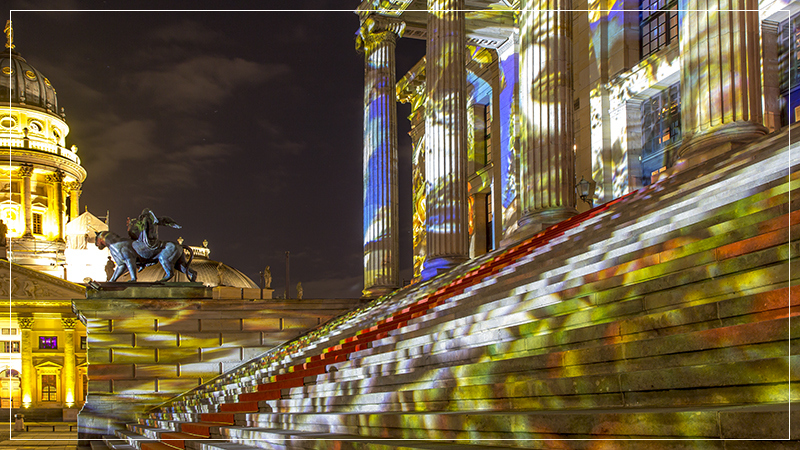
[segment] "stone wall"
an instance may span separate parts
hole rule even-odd
[[[88,290],[86,299],[74,300],[73,308],[87,328],[88,350],[88,399],[79,417],[81,439],[112,433],[118,423],[133,420],[135,415],[208,381],[232,369],[277,345],[299,335],[360,304],[360,299],[261,300],[260,290],[209,288],[190,283],[171,283],[167,285],[147,285],[143,283],[104,283],[100,290]]]

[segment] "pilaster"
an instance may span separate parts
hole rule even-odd
[[[427,93],[425,138],[426,156],[425,164],[426,188],[426,233],[427,257],[422,275],[422,279],[428,279],[467,260],[469,250],[467,188],[466,176],[467,162],[467,146],[465,6],[464,0],[428,0],[426,88]]]
[[[778,50],[778,23],[771,21],[763,21],[761,24],[761,49],[762,51],[764,115],[764,125],[770,133],[781,129],[780,80]]]
[[[399,287],[399,241],[397,175],[397,131],[395,77],[395,49],[397,37],[401,35],[404,28],[403,22],[375,15],[370,15],[363,19],[357,37],[357,49],[364,52],[365,58],[364,123],[363,148],[363,198],[364,212],[363,221],[364,243],[364,296],[370,298],[387,294]]]
[[[76,401],[76,376],[75,353],[75,343],[74,345],[76,320],[72,318],[61,318],[62,327],[65,334],[64,347],[64,361],[63,368],[64,372],[63,391],[63,396],[64,406],[69,408],[75,405]]]
[[[29,407],[36,404],[36,397],[35,386],[36,381],[32,358],[32,329],[34,322],[34,317],[20,317],[17,320],[21,333],[21,344],[20,344],[22,376],[21,377],[21,398],[24,407]]]

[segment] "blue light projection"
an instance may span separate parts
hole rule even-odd
[[[364,129],[363,203],[364,207],[363,225],[364,245],[364,295],[369,296],[378,296],[389,292],[398,286],[398,250],[397,159],[396,111],[394,52],[396,36],[402,33],[403,23],[386,19],[367,17],[357,35],[357,47],[365,52]]]

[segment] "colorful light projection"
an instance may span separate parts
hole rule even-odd
[[[363,204],[364,208],[363,222],[364,244],[364,294],[368,297],[384,295],[399,287],[399,242],[398,231],[396,96],[395,89],[395,63],[394,58],[396,39],[402,33],[404,26],[402,22],[373,15],[365,18],[357,35],[357,48],[365,53],[364,134]]]
[[[679,153],[679,157],[690,157],[703,154],[725,142],[750,140],[766,133],[766,129],[763,125],[760,59],[760,36],[757,0],[734,0],[719,3],[702,0],[679,0],[680,50],[683,59],[681,78],[681,97],[684,104],[693,105],[691,109],[685,108],[682,114],[684,141]]]
[[[502,198],[503,224],[504,232],[516,226],[516,206],[518,179],[518,174],[516,168],[517,155],[516,142],[517,130],[515,125],[518,100],[518,88],[519,60],[515,47],[516,38],[513,34],[504,45],[498,49],[499,67],[499,112],[500,134],[499,140],[500,163],[500,178]]]
[[[574,163],[572,128],[572,77],[571,2],[567,0],[522,0],[520,22],[520,121],[521,125],[520,158],[520,188],[521,212],[520,225],[535,227],[559,222],[575,214]]]
[[[429,0],[428,4],[426,88],[427,95],[425,136],[426,144],[425,174],[427,183],[426,200],[426,232],[427,258],[421,278],[427,279],[466,260],[468,255],[468,223],[466,169],[467,165],[466,59],[464,0]]]

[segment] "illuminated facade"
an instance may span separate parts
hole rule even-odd
[[[82,404],[86,394],[86,330],[72,311],[71,300],[84,296],[85,287],[75,284],[87,276],[104,280],[103,269],[109,252],[97,250],[91,241],[92,230],[101,231],[108,227],[88,212],[79,215],[81,185],[87,176],[74,145],[67,149],[66,138],[70,129],[51,81],[24,59],[14,48],[13,31],[8,22],[6,28],[7,42],[0,63],[0,166],[0,217],[7,228],[6,248],[8,261],[0,261],[0,297],[6,312],[0,316],[0,403],[3,408],[72,409],[73,414]]]
[[[396,100],[412,105],[413,217],[414,277],[425,280],[489,250],[517,242],[596,204],[606,203],[650,184],[656,179],[735,150],[739,146],[797,121],[800,105],[796,82],[800,65],[800,6],[781,0],[746,0],[720,5],[692,0],[670,1],[628,0],[609,5],[599,2],[518,0],[514,1],[398,0],[364,0],[357,9],[362,25],[357,34],[359,41],[375,39],[375,23],[391,23],[384,33],[393,45],[382,47],[383,80],[395,72],[392,52],[396,38],[426,39],[426,57],[396,83]],[[397,273],[396,193],[377,208],[371,199],[397,188],[395,108],[386,105],[387,88],[381,80],[381,105],[376,107],[376,70],[366,47],[364,206],[365,295],[372,297],[398,287],[396,279],[375,277],[377,272]],[[590,195],[582,203],[575,188],[581,178],[590,181]],[[369,163],[383,147],[392,149],[379,163]],[[385,145],[369,139],[376,135],[392,136]]]
[[[8,260],[66,279],[65,242],[65,225],[69,220],[78,216],[81,185],[87,175],[77,154],[77,146],[67,148],[66,139],[69,131],[63,107],[59,105],[55,89],[47,77],[27,62],[14,48],[12,27],[7,23],[6,27],[7,41],[0,65],[2,72],[0,76],[0,158],[4,161],[0,167],[0,178],[2,185],[0,192],[0,217],[8,229]]]
[[[0,397],[2,408],[33,408],[64,409],[73,408],[74,413],[83,404],[87,389],[86,364],[86,329],[77,319],[72,310],[72,299],[84,297],[84,287],[41,272],[0,260],[0,305],[7,312],[0,320]]]

